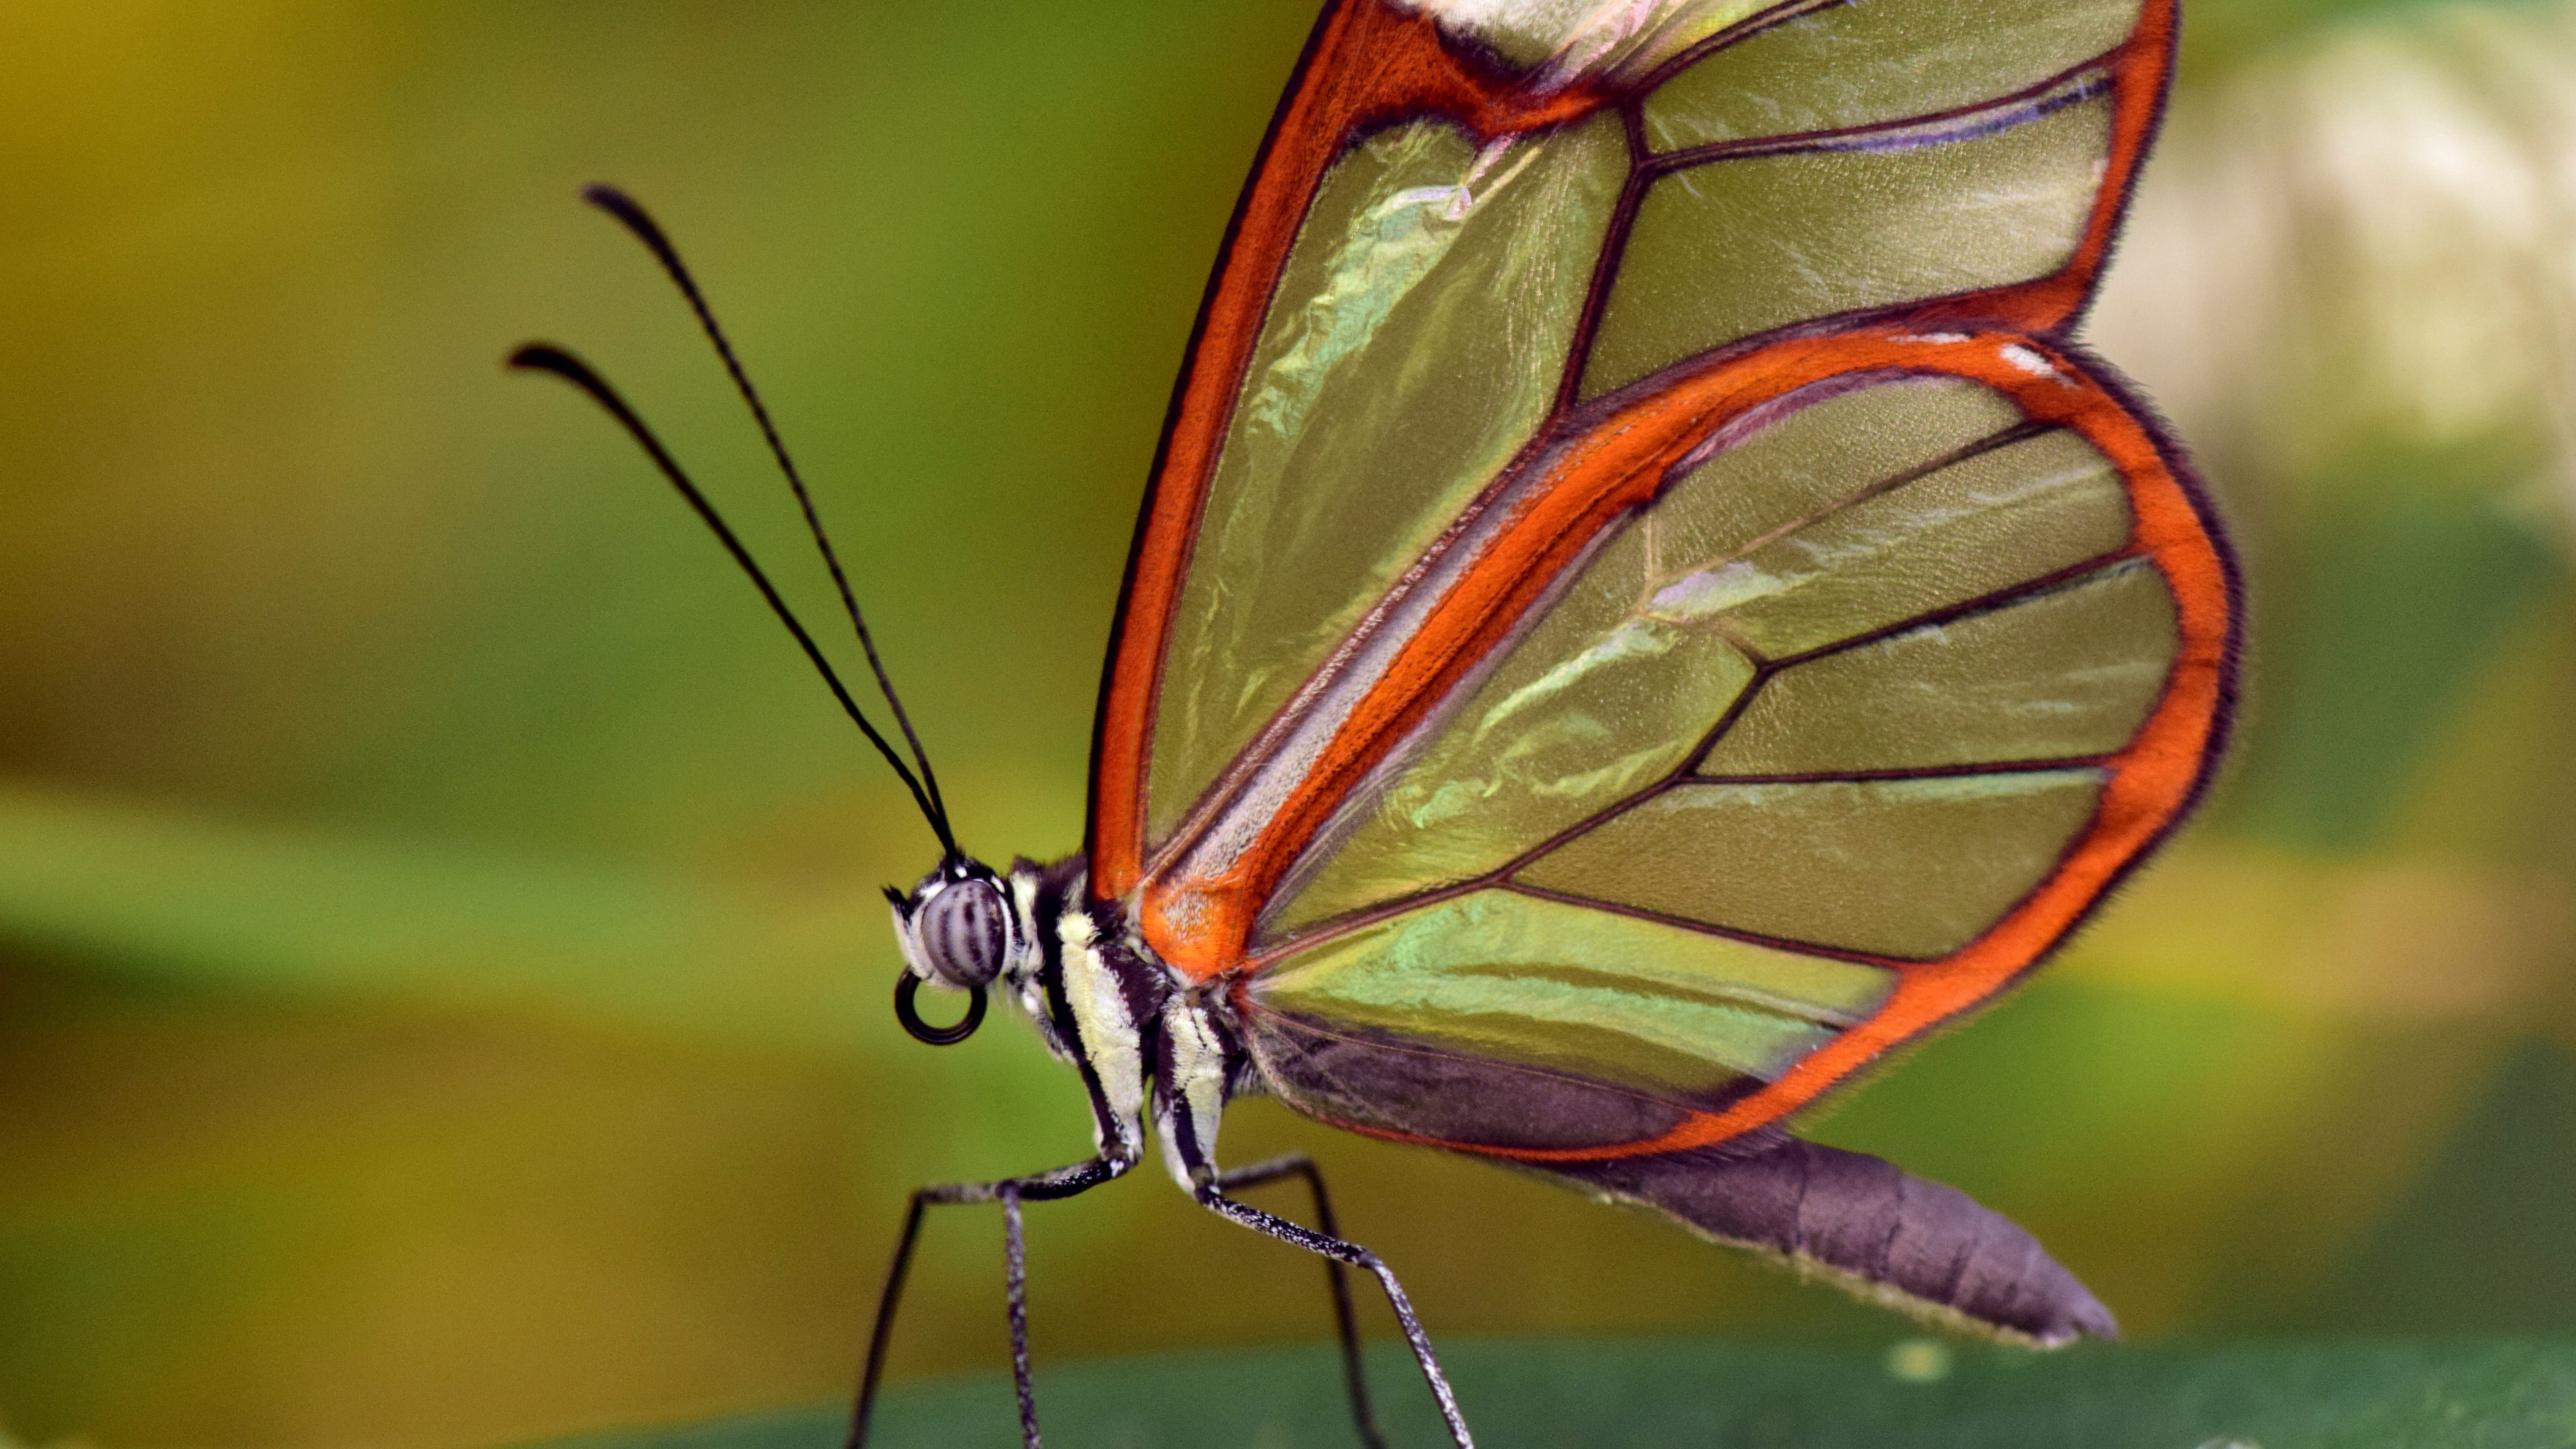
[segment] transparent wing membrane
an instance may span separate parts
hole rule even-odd
[[[1678,615],[1723,617],[1749,647],[1773,659],[1811,651],[2070,567],[2121,546],[2132,522],[2117,469],[2092,446],[2068,432],[2050,432],[1985,451],[1889,491],[1860,499],[1747,553],[1706,557],[1657,595]]]
[[[2097,95],[2053,110],[2027,105],[1999,114],[1993,127],[1974,118],[1887,136],[1876,150],[1816,141],[1788,149],[1706,162],[1658,176],[1644,192],[1583,376],[1583,396],[1597,396],[1706,350],[1798,321],[2018,283],[2053,274],[2068,264],[2084,235],[2111,135],[2109,99]]]
[[[1303,226],[1246,380],[1199,528],[1197,550],[1171,638],[1156,723],[1148,830],[1159,840],[1429,542],[1537,431],[1558,391],[1589,273],[1615,201],[1626,154],[1616,118],[1606,117],[1532,141],[1479,149],[1454,126],[1426,121],[1378,133],[1331,171]]]
[[[1930,961],[1954,952],[1984,932],[2047,873],[2092,815],[2100,793],[2099,771],[2080,769],[1911,779],[1757,784],[1680,783],[1550,852],[1512,877],[1517,884],[1761,937],[1895,958]]]
[[[1841,767],[1856,771],[1911,768],[1929,731],[1964,729],[1975,701],[2049,720],[2054,701],[2015,697],[2011,676],[2111,668],[2156,691],[2174,651],[2170,617],[2104,662],[2086,636],[1962,623],[1986,647],[1962,649],[1946,667],[1924,642],[1950,626],[1922,623],[1896,653],[1933,686],[1903,696],[1804,683],[1825,659],[1776,672],[1793,684],[1773,704],[1765,666],[1940,615],[2119,550],[2131,529],[2119,475],[2091,445],[2062,430],[2032,431],[2012,403],[1974,383],[1888,382],[1812,406],[1697,468],[1615,536],[1460,706],[1422,736],[1308,853],[1316,864],[1290,880],[1263,929],[1270,940],[1389,901],[1491,873],[1683,774],[1750,689],[1764,740],[1880,742]],[[2001,609],[1996,617],[2082,630],[2103,613],[2033,603],[2028,616]],[[1995,646],[2006,641],[2050,659],[2034,669]],[[1770,924],[1702,916],[1710,924],[1773,935]],[[2133,588],[2132,612],[2162,596]],[[1731,727],[1713,749],[1729,758]],[[1988,759],[2053,758],[1995,752]]]
[[[1287,887],[1271,934],[1279,934],[1423,889],[1496,869],[1544,839],[1650,787],[1688,762],[1702,738],[1755,677],[1754,665],[1717,630],[1687,627],[1655,616],[1639,588],[1648,575],[1643,535],[1617,539],[1472,694],[1378,788],[1355,795],[1343,839],[1329,835],[1309,856],[1322,862],[1312,881]]]
[[[2098,58],[2124,41],[2139,16],[2134,0],[1980,0],[1972,13],[1954,0],[1861,0],[1798,13],[1694,62],[1648,96],[1643,107],[1645,137],[1657,152],[1715,144],[1874,126],[1985,105],[2039,87]]]
[[[1422,1043],[1466,1057],[1582,1075],[1686,1105],[1719,1106],[1748,1079],[1768,1080],[1879,1005],[1893,985],[1893,973],[1880,967],[1766,948],[1649,920],[1503,890],[1484,890],[1406,912],[1302,953],[1262,976],[1258,989],[1264,1008],[1366,1040]]]
[[[2174,599],[2160,574],[2137,562],[2125,562],[1989,609],[1806,660],[1774,674],[1696,767],[1701,776],[1770,778],[2106,756],[2132,738],[2163,688],[2177,643]]]

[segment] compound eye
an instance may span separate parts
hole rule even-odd
[[[979,987],[991,981],[1003,967],[1008,941],[1007,904],[993,882],[969,876],[928,897],[913,923],[925,962],[945,983],[960,987]]]

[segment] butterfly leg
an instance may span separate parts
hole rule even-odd
[[[1348,1264],[1327,1255],[1325,1261],[1344,1364],[1346,1381],[1357,1431],[1367,1449],[1384,1449],[1384,1439],[1375,1419],[1367,1388],[1348,1278]],[[1338,1230],[1322,1175],[1312,1159],[1301,1153],[1218,1173],[1213,1184],[1222,1193],[1263,1186],[1292,1177],[1304,1178],[1311,1192],[1318,1231],[1327,1238],[1339,1238]]]
[[[1340,1263],[1364,1269],[1377,1278],[1396,1315],[1457,1449],[1473,1449],[1473,1440],[1420,1322],[1393,1272],[1372,1252],[1354,1243],[1304,1227],[1224,1195],[1213,1172],[1205,1172],[1192,1194],[1200,1203],[1232,1221]]]
[[[1015,1393],[1025,1449],[1041,1449],[1034,1399],[1027,1340],[1025,1243],[1020,1195],[1013,1186],[1005,1185],[999,1192],[1005,1227],[1006,1294]]]
[[[1040,1174],[986,1183],[928,1186],[912,1193],[875,1316],[865,1367],[854,1407],[846,1449],[864,1449],[898,1305],[927,1208],[998,1201],[1004,1209],[1006,1265],[1014,1376],[1026,1449],[1038,1449],[1040,1442],[1036,1425],[1026,1337],[1025,1266],[1022,1203],[1068,1198],[1124,1175],[1139,1159],[1132,1148]]]

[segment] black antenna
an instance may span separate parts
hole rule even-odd
[[[827,566],[878,685],[917,763],[933,810],[944,826],[948,816],[929,760],[885,669],[840,560],[823,527],[809,493],[767,411],[693,277],[664,232],[638,202],[618,188],[603,183],[584,187],[583,198],[616,219],[653,253],[690,306],[754,418],[797,501],[810,534]]]
[[[620,423],[688,502],[760,592],[770,608],[790,632],[846,712],[908,788],[943,849],[945,860],[961,858],[947,820],[906,763],[866,716],[812,638],[729,526],[667,451],[659,439],[607,382],[576,356],[550,343],[529,343],[517,348],[507,360],[511,368],[549,372],[575,385]]]

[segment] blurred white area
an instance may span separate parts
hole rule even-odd
[[[2327,32],[2201,91],[2179,94],[2088,336],[2148,389],[2221,479],[2254,486],[2295,485],[2339,454],[2374,440],[2439,448],[2502,441],[2551,460],[2508,490],[2512,502],[2559,515],[2562,544],[2576,521],[2576,4],[2465,6]],[[2461,481],[2490,488],[2502,480],[2482,471]]]

